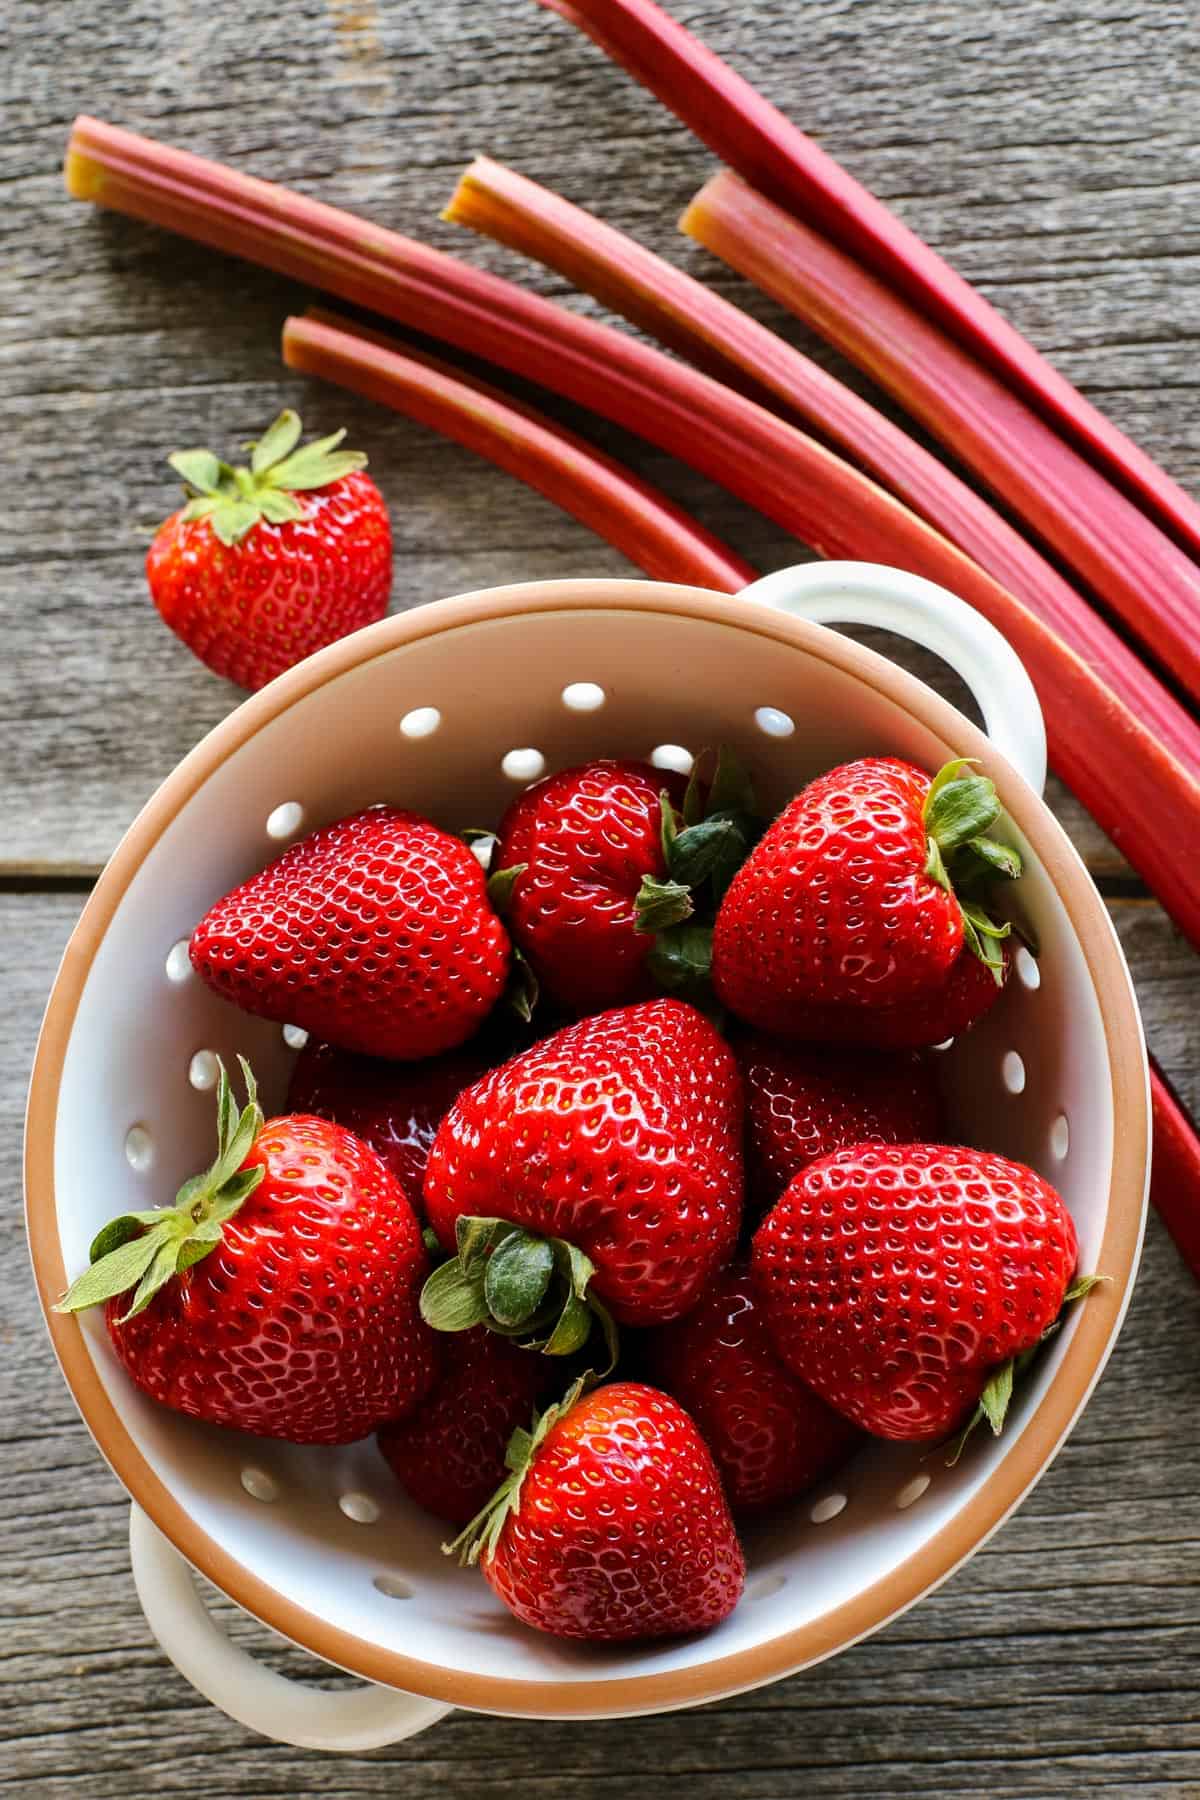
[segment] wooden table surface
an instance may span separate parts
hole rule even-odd
[[[0,1793],[52,1797],[379,1795],[649,1800],[669,1788],[701,1800],[836,1796],[1200,1795],[1200,1446],[1192,1426],[1200,1367],[1197,1290],[1154,1220],[1129,1322],[1105,1379],[1070,1443],[1023,1510],[967,1568],[890,1630],[809,1674],[717,1707],[636,1723],[534,1725],[458,1715],[413,1744],[340,1761],[266,1745],[207,1708],[162,1660],[133,1599],[125,1540],[127,1504],[76,1416],[38,1323],[19,1221],[19,1128],[35,1032],[57,960],[91,881],[138,806],[238,695],[193,662],[154,617],[140,563],[156,521],[175,503],[161,455],[183,444],[236,445],[289,402],[318,427],[345,420],[395,509],[398,607],[520,576],[620,572],[622,560],[540,499],[413,426],[286,376],[277,358],[280,320],[307,297],[287,283],[67,200],[58,173],[70,118],[82,109],[301,187],[557,292],[558,284],[438,222],[437,213],[467,157],[484,149],[602,212],[777,324],[780,315],[675,235],[674,220],[711,165],[703,148],[584,41],[529,0],[290,0],[270,11],[210,0],[9,0],[0,65],[0,440],[5,477],[0,520],[0,752],[6,806],[0,865],[5,1020],[0,1056],[6,1208],[0,1229]],[[1193,0],[677,0],[678,11],[994,298],[1057,364],[1186,484],[1200,479],[1197,379],[1200,53]],[[1105,892],[1135,974],[1152,1044],[1190,1103],[1200,1102],[1198,964],[1112,848],[1058,789],[1054,800]],[[583,426],[687,503],[763,568],[796,559],[782,534],[664,458],[591,421]],[[305,1659],[275,1643],[276,1665],[300,1674]]]

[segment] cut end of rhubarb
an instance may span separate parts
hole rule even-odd
[[[101,165],[72,141],[69,145],[64,164],[64,182],[67,190],[74,198],[95,203],[102,203],[104,171]]]

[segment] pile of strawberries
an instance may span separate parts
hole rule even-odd
[[[636,1640],[714,1626],[738,1603],[745,1565],[732,1518],[790,1501],[852,1454],[866,1433],[903,1440],[947,1440],[982,1418],[998,1431],[1015,1374],[1075,1293],[1076,1234],[1058,1194],[1033,1171],[990,1151],[947,1144],[932,1046],[966,1031],[1002,991],[1012,929],[987,910],[993,888],[1020,875],[1017,853],[989,833],[1000,809],[991,783],[960,762],[931,777],[895,759],[863,759],[814,779],[764,831],[746,776],[726,754],[688,782],[637,762],[603,761],[551,775],[519,796],[495,833],[457,839],[418,815],[380,805],[312,833],[211,908],[190,939],[195,971],[234,1007],[306,1030],[283,1115],[265,1120],[246,1063],[244,1107],[220,1072],[217,1159],[166,1208],[125,1214],[103,1230],[62,1308],[104,1304],[114,1348],[137,1385],[166,1405],[224,1426],[305,1444],[342,1444],[370,1434],[411,1499],[462,1531],[456,1545],[526,1624],[569,1637]]]

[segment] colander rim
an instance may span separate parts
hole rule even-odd
[[[838,1652],[883,1625],[948,1577],[1002,1522],[1044,1472],[1088,1398],[1120,1329],[1140,1253],[1149,1167],[1150,1111],[1148,1072],[1136,999],[1111,922],[1083,864],[1050,810],[977,727],[922,682],[875,652],[832,629],[698,588],[639,580],[600,577],[518,583],[453,596],[385,619],[309,658],[242,703],[181,761],[138,814],[101,875],[67,944],[45,1013],[31,1079],[25,1142],[26,1223],[46,1326],[73,1397],[100,1450],[128,1492],[193,1566],[247,1611],[319,1657],[366,1679],[464,1707],[521,1716],[582,1718],[658,1710],[715,1700],[794,1672]],[[54,1169],[58,1100],[67,1045],[92,962],[131,881],[155,842],[203,782],[253,735],[309,694],[403,645],[488,621],[567,610],[653,612],[724,624],[796,648],[869,686],[903,708],[944,743],[947,754],[976,757],[996,782],[1004,806],[1037,855],[1067,912],[1098,997],[1109,1064],[1114,1121],[1112,1173],[1098,1263],[1112,1279],[1082,1311],[1054,1381],[1021,1433],[977,1490],[929,1541],[880,1579],[822,1617],[680,1669],[560,1681],[467,1673],[388,1650],[299,1606],[238,1561],[189,1516],[146,1461],[102,1384],[76,1320],[51,1310],[67,1279],[57,1227]]]

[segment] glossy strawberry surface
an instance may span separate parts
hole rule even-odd
[[[424,1063],[400,1064],[341,1050],[335,1046],[310,1039],[294,1063],[288,1090],[287,1111],[309,1113],[338,1122],[372,1146],[387,1164],[416,1212],[423,1218],[423,1178],[428,1157],[438,1126],[458,1094],[486,1069],[490,1060],[475,1044]]]
[[[419,1318],[418,1295],[429,1268],[417,1221],[397,1181],[374,1151],[340,1126],[313,1117],[285,1115],[262,1126],[242,1167],[264,1169],[264,1178],[222,1229],[222,1240],[209,1255],[169,1282],[139,1315],[121,1324],[128,1297],[110,1301],[105,1312],[116,1352],[137,1385],[158,1402],[210,1422],[297,1443],[340,1444],[357,1440],[421,1402],[433,1378],[433,1335]]]
[[[482,1509],[505,1477],[505,1451],[515,1428],[530,1428],[537,1403],[565,1388],[568,1379],[560,1363],[522,1348],[501,1336],[477,1326],[466,1332],[437,1334],[438,1375],[430,1395],[411,1417],[383,1425],[378,1434],[378,1447],[404,1490],[420,1507],[457,1528],[464,1526]]]
[[[586,1253],[596,1266],[591,1289],[621,1323],[636,1325],[662,1322],[686,1311],[733,1250],[742,1213],[741,1086],[733,1055],[709,1021],[688,1005],[665,998],[590,1017],[551,1035],[460,1094],[438,1131],[425,1173],[426,1214],[448,1253],[454,1249],[456,1220],[462,1215],[503,1218],[538,1234],[562,1238]]]
[[[216,903],[198,924],[190,941],[191,961],[201,977],[223,997],[246,1011],[298,1026],[345,1049],[396,1059],[426,1058],[459,1046],[476,1031],[503,992],[509,965],[508,936],[487,901],[483,871],[465,844],[413,813],[378,805],[316,831]]]
[[[922,771],[893,758],[874,758],[843,765],[814,780],[779,815],[734,877],[718,912],[713,940],[712,975],[717,997],[743,1022],[783,1034],[802,1036],[803,1010],[815,1006],[892,1006],[944,982],[963,944],[962,914],[957,899],[926,872],[928,845],[922,811],[931,781]]]
[[[641,1383],[618,1382],[589,1393],[551,1429],[534,1452],[515,1509],[507,1519],[493,1555],[482,1558],[483,1572],[506,1606],[527,1625],[561,1636],[600,1642],[669,1637],[715,1626],[733,1610],[744,1586],[745,1564],[712,1457],[694,1423],[672,1398]]]
[[[637,998],[647,991],[644,963],[654,937],[636,930],[635,901],[644,876],[665,877],[660,796],[664,788],[681,801],[684,782],[676,775],[639,762],[600,761],[558,772],[531,786],[510,806],[502,823],[494,867],[528,866],[515,882],[506,920],[514,940],[530,959],[547,996],[572,1012],[600,1011]]]
[[[1074,1226],[1056,1190],[1029,1168],[991,1152],[938,1145],[863,1146],[837,1152],[801,1171],[757,1230],[751,1263],[776,1351],[784,1363],[833,1406],[869,1432],[895,1439],[937,1438],[952,1432],[970,1414],[988,1377],[999,1365],[1036,1344],[1059,1312],[1078,1257]]]
[[[648,1378],[678,1400],[698,1426],[713,1455],[734,1513],[764,1509],[795,1497],[846,1459],[860,1439],[856,1429],[785,1368],[774,1351],[749,1267],[738,1263],[719,1274],[696,1307],[683,1318],[652,1333],[645,1351]]]
[[[891,1143],[938,1141],[945,1134],[935,1059],[910,1053],[891,1054],[864,1049],[839,1051],[823,1045],[802,1045],[756,1033],[742,1038],[735,1046],[745,1090],[748,1195],[760,1209],[773,1205],[793,1177],[806,1165],[836,1150],[867,1141]]]
[[[355,471],[321,489],[297,495],[305,517],[276,525],[262,518],[239,543],[223,544],[206,518],[186,520],[180,510],[162,524],[152,543],[145,562],[152,598],[166,624],[215,672],[248,689],[258,688],[309,654],[385,615],[392,582],[392,537],[384,500],[368,475]]]
[[[980,959],[965,949],[959,953],[945,980],[900,1003],[885,1007],[861,1006],[796,1007],[789,1012],[789,1036],[815,1043],[864,1046],[881,1050],[909,1050],[943,1044],[964,1034],[993,1008],[1011,975],[1011,952],[1005,945],[1000,983]]]

